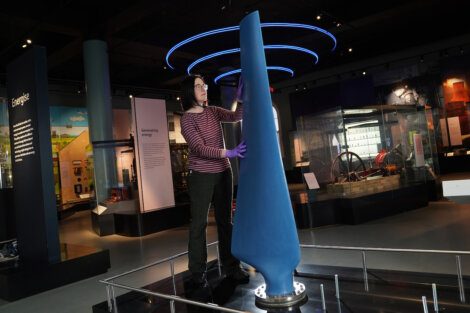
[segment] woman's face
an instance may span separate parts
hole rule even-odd
[[[194,84],[194,90],[196,101],[200,104],[202,104],[207,102],[207,86],[203,80],[199,78],[196,78]]]

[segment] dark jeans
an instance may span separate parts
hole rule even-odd
[[[220,173],[204,173],[193,171],[189,174],[188,182],[191,205],[191,217],[189,247],[189,269],[192,274],[203,274],[206,270],[207,257],[206,238],[206,232],[208,211],[213,200],[218,235],[220,259],[225,272],[229,272],[238,267],[240,262],[232,256],[231,251],[232,225],[232,219],[231,212],[233,189],[232,176],[232,172],[230,168]]]

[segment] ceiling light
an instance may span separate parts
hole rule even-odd
[[[133,97],[132,93],[131,95],[130,93],[129,98],[132,99]]]
[[[27,44],[23,44],[22,47],[22,48],[26,48],[27,46]]]
[[[28,44],[32,44],[32,40],[30,39],[26,39],[26,43]]]
[[[166,70],[167,68],[167,66],[163,66],[163,69]]]
[[[241,48],[233,48],[235,49],[230,49],[216,52],[206,56],[200,58],[196,60],[187,67],[187,72],[189,76],[193,68],[200,63],[219,56],[230,54],[239,53]],[[319,60],[318,54],[311,50],[302,47],[287,45],[265,45],[263,49],[280,49],[293,50],[303,52],[312,55],[315,59],[315,64],[317,64]]]
[[[270,71],[272,70],[279,71],[287,72],[287,73],[291,74],[291,78],[292,77],[294,76],[294,72],[292,69],[284,67],[278,66],[267,66],[266,69]],[[227,72],[221,74],[214,79],[214,83],[217,84],[219,80],[225,77],[240,73],[241,73],[241,69],[238,69],[234,70]]]
[[[348,52],[352,52],[354,50],[350,47],[348,50]]]
[[[178,102],[180,99],[179,95],[176,99]]]
[[[364,72],[363,70],[362,75],[366,75],[367,74],[365,70]]]
[[[237,31],[241,28],[238,26],[232,26],[230,27],[216,29],[195,35],[180,42],[173,46],[168,52],[165,58],[167,64],[171,69],[175,69],[174,68],[169,61],[171,55],[179,48],[184,45],[199,39],[213,35],[223,33],[234,31]],[[329,37],[333,40],[333,45],[332,52],[336,49],[337,42],[335,36],[326,30],[316,26],[306,24],[292,23],[260,23],[261,28],[273,27],[278,28],[297,28],[310,30],[319,32]]]
[[[317,15],[316,18],[317,20],[321,20],[322,17],[321,14]]]
[[[306,90],[307,89],[307,85],[305,84],[304,83],[303,90]]]
[[[337,22],[336,25],[336,27],[340,27],[341,25],[341,23]]]

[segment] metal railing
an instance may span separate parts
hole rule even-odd
[[[383,248],[359,247],[335,246],[320,245],[316,245],[300,244],[300,248],[319,249],[344,250],[356,251],[360,251],[362,256],[363,273],[364,287],[365,291],[369,291],[368,277],[366,259],[366,252],[390,252],[413,253],[421,253],[438,254],[455,255],[456,259],[457,275],[460,299],[461,303],[466,303],[465,294],[465,289],[463,281],[461,261],[460,255],[470,255],[470,251],[441,250],[412,249]]]
[[[169,300],[171,312],[175,313],[175,302],[183,303],[223,312],[236,313],[248,313],[250,312],[228,308],[212,303],[206,303],[190,300],[176,295],[176,284],[175,277],[174,260],[189,253],[186,251],[122,273],[99,281],[106,285],[108,312],[118,313],[118,309],[115,288],[118,288],[153,296],[164,299]],[[369,291],[368,275],[366,257],[366,252],[389,252],[412,253],[421,253],[438,254],[455,255],[456,261],[458,283],[460,299],[461,303],[465,303],[465,289],[463,281],[461,261],[460,255],[470,255],[470,251],[440,250],[410,249],[383,248],[338,246],[316,245],[301,244],[299,248],[359,251],[361,252],[364,287],[365,291]],[[116,283],[113,281],[119,278],[167,262],[169,262],[173,288],[173,295],[156,292],[141,288],[137,288]],[[218,242],[214,242],[207,245],[207,247],[216,246],[217,254],[217,264],[219,276],[221,275],[221,267]],[[338,275],[335,275],[335,296],[339,305],[340,299],[339,282]],[[438,311],[437,294],[436,285],[432,283],[433,295],[434,309]],[[323,284],[320,285],[322,304],[322,308],[325,312],[326,307]],[[426,296],[422,300],[424,313],[428,312]]]
[[[154,262],[122,273],[99,281],[101,283],[106,285],[108,312],[118,313],[117,299],[115,291],[115,288],[118,288],[153,296],[164,299],[169,300],[170,304],[170,309],[172,313],[175,313],[175,302],[179,302],[218,311],[232,313],[251,313],[249,312],[224,307],[211,303],[206,303],[190,300],[176,295],[176,286],[174,264],[174,260],[189,253],[186,251]],[[137,288],[116,283],[113,281],[121,277],[167,262],[169,262],[173,288],[173,295],[156,292],[141,288]],[[217,241],[207,245],[207,248],[215,245],[217,252],[217,264],[219,276],[221,275],[221,269],[219,249],[218,242]]]

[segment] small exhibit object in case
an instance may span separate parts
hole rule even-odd
[[[319,189],[320,187],[314,173],[312,172],[308,172],[310,173],[304,173],[304,177],[308,187],[308,189]]]

